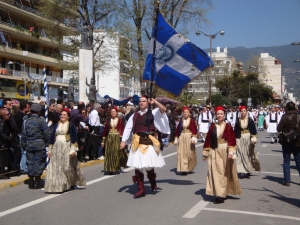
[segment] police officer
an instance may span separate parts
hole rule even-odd
[[[29,189],[37,189],[41,188],[40,180],[40,176],[41,176],[45,167],[46,157],[46,144],[48,143],[50,136],[50,127],[48,127],[44,119],[40,117],[41,105],[36,103],[32,104],[30,109],[31,111],[31,115],[27,117],[25,115],[22,131],[22,147],[24,147],[26,151],[27,165],[28,169],[29,183]]]

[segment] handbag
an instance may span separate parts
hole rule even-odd
[[[287,144],[288,145],[292,145],[296,143],[299,139],[300,137],[300,133],[298,127],[299,121],[299,117],[297,114],[297,120],[296,127],[295,129],[291,129],[284,131],[280,134],[279,142],[283,145]]]

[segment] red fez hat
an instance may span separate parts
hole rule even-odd
[[[220,110],[221,110],[225,112],[225,111],[224,107],[220,106],[217,106],[215,109],[216,112]]]
[[[61,110],[67,112],[70,117],[70,110],[67,108],[63,108],[65,109]]]
[[[246,106],[239,106],[239,108],[240,112],[242,109],[246,109],[247,110]]]
[[[116,110],[116,112],[118,112],[118,108],[115,106],[114,106],[111,108]]]
[[[182,109],[182,111],[187,110],[189,111],[190,109],[186,106],[185,105]]]

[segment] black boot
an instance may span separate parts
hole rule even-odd
[[[35,176],[34,189],[41,189],[42,187],[40,183],[40,176]]]
[[[30,189],[34,189],[34,177],[33,176],[29,176],[29,181],[28,188]]]
[[[10,178],[6,173],[5,175],[5,171],[3,167],[0,169],[0,179],[10,179]]]
[[[217,196],[214,202],[214,204],[217,204],[224,203],[224,199],[221,197]]]

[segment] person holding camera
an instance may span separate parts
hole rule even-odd
[[[282,146],[283,158],[283,168],[284,178],[283,185],[290,186],[290,166],[291,154],[293,153],[297,169],[300,175],[300,135],[300,130],[299,122],[300,124],[300,119],[295,106],[294,102],[288,102],[286,105],[287,112],[283,115],[277,127],[277,131],[282,133],[281,134],[280,142]]]

